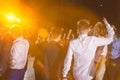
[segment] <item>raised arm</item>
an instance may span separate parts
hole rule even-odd
[[[112,25],[110,25],[105,17],[103,17],[103,21],[107,29],[108,33],[108,37],[112,39],[112,41],[115,33],[113,27],[110,26]]]
[[[95,43],[97,46],[101,46],[109,44],[113,41],[114,35],[115,34],[114,30],[111,26],[106,19],[107,18],[103,18],[103,22],[105,25],[107,29],[108,35],[105,39],[104,37],[102,38],[97,38],[95,39]]]

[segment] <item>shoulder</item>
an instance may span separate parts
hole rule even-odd
[[[72,47],[80,43],[80,42],[79,38],[74,39],[70,40],[69,45],[69,46],[73,46]]]
[[[99,38],[101,37],[92,36],[88,36],[88,38],[95,39],[95,38]]]
[[[30,44],[28,40],[24,38],[22,38],[20,42],[21,44],[22,46],[22,44],[25,45],[29,46]]]
[[[70,43],[75,43],[79,42],[79,38],[74,39],[70,40]]]
[[[30,45],[29,41],[26,39],[24,39],[24,42],[28,45]]]
[[[28,43],[30,42],[26,39],[23,40],[27,43]]]

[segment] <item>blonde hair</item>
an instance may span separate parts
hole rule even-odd
[[[86,19],[82,19],[77,22],[77,27],[78,27],[80,32],[87,29],[91,28],[90,25],[90,21]]]
[[[94,27],[95,30],[94,31],[96,32],[95,35],[96,33],[101,36],[105,36],[107,33],[107,31],[105,25],[101,22],[97,22]]]

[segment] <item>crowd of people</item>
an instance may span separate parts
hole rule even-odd
[[[0,80],[34,80],[27,78],[25,79],[26,71],[31,71],[31,68],[29,66],[29,62],[28,58],[29,56],[34,57],[33,60],[34,58],[32,65],[34,69],[34,74],[31,75],[35,75],[35,80],[119,80],[120,71],[120,67],[119,63],[120,59],[120,38],[118,29],[113,25],[109,24],[105,17],[102,22],[96,22],[96,24],[92,26],[90,21],[86,19],[82,19],[77,22],[76,31],[73,32],[73,29],[69,29],[67,33],[64,29],[65,28],[60,28],[52,27],[47,37],[43,37],[38,33],[32,36],[28,36],[31,34],[26,34],[26,32],[21,26],[15,25],[11,27],[6,31],[1,25],[0,32]]]

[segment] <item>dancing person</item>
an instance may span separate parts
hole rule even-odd
[[[119,75],[120,77],[120,63],[119,65],[120,61],[120,36],[118,31],[116,31],[115,36],[113,41],[108,47],[108,58],[106,64],[106,69],[107,79],[112,80],[119,80],[120,79]]]
[[[96,79],[94,80],[103,80],[103,77],[106,69],[105,66],[106,58],[108,47],[109,46],[105,45],[103,46],[99,46],[96,51],[95,58],[94,62],[93,63],[94,66],[93,67],[94,70],[93,71],[91,70],[93,74],[94,71],[94,76],[92,76]],[[105,28],[103,23],[101,22],[97,22],[94,27],[93,29],[95,30],[93,30],[94,34],[92,34],[98,37],[106,37],[107,36],[107,32],[106,28]]]
[[[70,69],[71,64],[71,60],[72,60],[74,54],[74,62],[73,73],[75,80],[90,80],[93,78],[90,75],[90,71],[92,66],[91,64],[94,59],[95,53],[96,50],[98,46],[101,46],[109,44],[113,41],[114,31],[112,27],[110,25],[104,17],[103,21],[106,26],[108,33],[108,37],[104,38],[101,38],[93,36],[88,36],[89,33],[91,29],[91,26],[89,20],[85,19],[80,20],[79,23],[80,30],[81,34],[78,38],[71,41],[70,41],[67,54],[64,62],[63,75],[63,80],[67,80],[67,76],[68,72]]]
[[[45,56],[44,58],[44,53],[45,47],[48,42],[45,40],[47,39],[40,36],[39,37],[39,33],[35,42],[35,45],[32,52],[34,53],[35,59],[34,63],[33,67],[34,65],[35,76],[35,80],[47,80],[48,79],[47,75],[48,76],[47,72],[45,72],[44,62]]]
[[[60,65],[60,64],[62,56],[62,52],[60,51],[63,51],[59,43],[59,42],[61,39],[61,31],[59,30],[54,29],[53,32],[52,36],[53,34],[53,36],[50,42],[47,44],[46,45],[44,49],[46,50],[44,52],[45,58],[44,62],[45,60],[45,66],[44,64],[46,72],[50,75],[48,77],[50,78],[46,80],[55,80],[59,79],[60,73],[60,67],[59,69]]]
[[[7,77],[7,80],[23,80],[26,69],[27,57],[29,48],[29,44],[28,40],[23,37],[23,30],[21,26],[16,26],[16,25],[12,27],[11,32],[12,35],[14,40],[10,51],[9,66],[10,69],[9,69]]]

